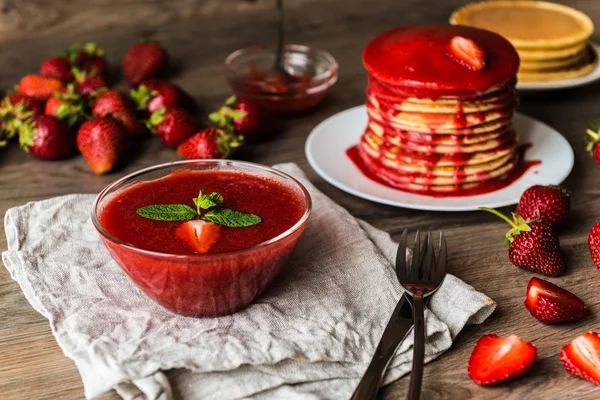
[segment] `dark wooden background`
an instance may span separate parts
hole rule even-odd
[[[340,110],[363,103],[366,78],[360,59],[363,46],[378,32],[398,25],[446,21],[453,9],[466,2],[457,0],[287,0],[288,41],[324,48],[332,53],[340,64],[339,80],[324,103],[310,114],[287,119],[285,130],[270,141],[245,148],[236,158],[267,164],[295,161],[306,171],[318,187],[355,215],[397,236],[403,229],[443,229],[448,235],[450,271],[497,301],[498,309],[485,325],[465,328],[447,353],[425,368],[423,398],[430,399],[585,399],[600,398],[600,388],[567,374],[561,367],[558,355],[562,346],[586,330],[600,330],[599,273],[591,262],[586,243],[589,228],[600,218],[600,170],[584,151],[584,131],[590,121],[600,121],[600,83],[577,89],[521,96],[520,111],[548,123],[565,135],[575,150],[575,168],[564,185],[573,191],[571,223],[559,233],[568,271],[565,276],[552,280],[579,295],[590,307],[590,314],[578,323],[546,327],[532,318],[523,306],[526,285],[531,275],[510,265],[502,239],[507,227],[498,218],[478,212],[460,213],[439,213],[393,208],[358,199],[323,182],[309,167],[304,156],[304,141],[314,125]],[[174,63],[173,80],[192,94],[203,109],[212,110],[230,94],[222,72],[223,59],[233,50],[250,45],[274,42],[273,1],[211,0],[129,1],[0,0],[0,89],[11,88],[24,74],[35,72],[42,61],[75,41],[94,41],[106,49],[115,68],[129,45],[143,35],[153,35],[169,49]],[[5,269],[0,267],[0,399],[82,399],[82,385],[74,363],[63,355],[53,338],[47,321],[33,310]],[[14,146],[0,149],[0,215],[12,206],[68,193],[97,192],[113,180],[140,168],[177,159],[175,152],[162,148],[158,140],[147,140],[131,158],[125,168],[104,177],[95,176],[81,157],[55,162],[38,161]],[[520,380],[490,388],[480,388],[466,377],[467,359],[476,340],[487,331],[504,335],[515,334],[538,345],[538,360],[532,372]],[[565,2],[588,13],[600,27],[600,1],[578,0]],[[404,378],[386,389],[385,399],[404,399],[408,380]],[[0,250],[7,249],[3,230],[0,234]],[[114,392],[103,399],[116,399]]]

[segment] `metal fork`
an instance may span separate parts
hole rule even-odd
[[[424,298],[431,296],[441,285],[446,275],[446,243],[444,233],[440,233],[439,251],[436,263],[431,232],[427,232],[427,238],[422,251],[420,251],[420,234],[418,230],[415,239],[412,261],[409,270],[406,266],[406,260],[398,255],[396,262],[397,263],[396,274],[401,284],[406,290],[405,296],[412,296],[414,325],[414,338],[412,372],[410,381],[408,399],[413,400],[418,400],[420,395],[424,363],[425,332],[424,319]],[[406,248],[407,231],[404,231],[399,243],[400,249]]]

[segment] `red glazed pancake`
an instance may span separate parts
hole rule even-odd
[[[369,74],[377,80],[393,86],[401,86],[407,89],[412,89],[419,94],[426,94],[428,90],[436,95],[444,94],[461,96],[478,93],[484,93],[515,79],[519,66],[519,57],[515,49],[506,39],[495,33],[477,28],[455,25],[423,25],[396,28],[382,33],[373,39],[366,47],[363,54],[363,62]],[[449,43],[453,37],[462,37],[474,41],[485,53],[485,68],[479,71],[468,68],[455,60],[449,53]]]
[[[454,196],[476,187],[488,187],[496,189],[502,186],[488,183],[497,180],[510,181],[509,175],[521,165],[522,154],[517,149],[517,133],[512,129],[511,121],[518,102],[515,88],[519,59],[515,50],[507,40],[492,32],[470,27],[446,25],[429,25],[396,28],[381,34],[373,39],[364,50],[363,61],[368,72],[367,107],[369,122],[352,158],[369,177],[400,190],[422,193],[433,193]]]

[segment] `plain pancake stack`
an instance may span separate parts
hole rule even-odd
[[[456,10],[450,17],[451,24],[466,25],[490,30],[507,38],[515,47],[521,59],[518,80],[524,82],[541,82],[563,80],[583,76],[593,71],[597,62],[596,53],[588,46],[588,41],[594,30],[594,25],[590,18],[581,12],[565,5],[541,1],[510,1],[504,0],[473,3]]]
[[[431,25],[396,28],[378,35],[365,48],[362,61],[369,73],[367,93],[367,106],[369,121],[359,145],[359,154],[369,172],[393,187],[411,192],[449,194],[476,187],[485,182],[504,179],[521,162],[517,148],[517,136],[511,125],[511,119],[517,105],[515,85],[519,61],[516,51],[508,41],[494,33],[474,28],[448,25]],[[476,71],[455,57],[449,49],[449,42],[456,37],[466,38],[476,43],[485,54],[485,67]]]

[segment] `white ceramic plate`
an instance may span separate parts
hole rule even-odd
[[[595,69],[588,74],[580,77],[558,81],[540,82],[517,82],[517,89],[522,91],[549,90],[572,88],[588,84],[600,79],[600,45],[590,42],[591,48],[596,54],[596,58],[597,60]]]
[[[539,121],[518,113],[514,117],[514,126],[518,133],[520,142],[533,144],[527,151],[525,157],[529,160],[540,160],[541,164],[533,166],[520,178],[505,188],[486,194],[462,197],[435,197],[404,192],[382,185],[366,177],[345,154],[347,149],[358,143],[367,123],[367,115],[365,106],[358,106],[333,115],[314,128],[307,140],[305,147],[306,156],[313,169],[326,181],[344,191],[369,200],[393,206],[430,211],[462,211],[477,210],[480,206],[499,207],[516,204],[524,190],[535,184],[560,184],[569,174],[574,164],[574,154],[570,145],[564,137],[554,129]]]

